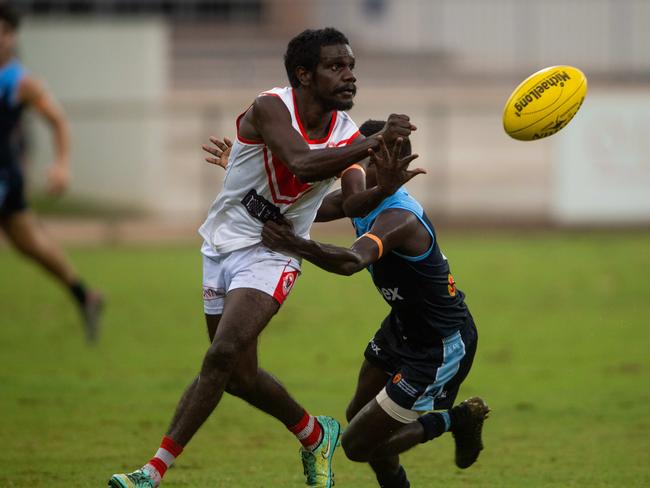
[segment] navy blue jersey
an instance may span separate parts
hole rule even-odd
[[[17,164],[19,150],[17,142],[17,132],[19,127],[23,106],[18,99],[18,90],[19,84],[25,75],[25,71],[21,64],[16,60],[12,60],[0,69],[0,167],[5,167]]]
[[[397,192],[386,199],[366,217],[352,219],[358,237],[369,231],[379,214],[388,209],[402,209],[413,213],[427,230],[432,238],[432,244],[424,254],[415,257],[403,255],[395,251],[389,252],[368,268],[376,287],[392,309],[388,319],[403,335],[426,346],[440,337],[447,337],[462,329],[466,324],[469,314],[468,309],[464,302],[464,294],[457,288],[446,258],[439,248],[434,228],[424,212],[422,206],[402,188]]]

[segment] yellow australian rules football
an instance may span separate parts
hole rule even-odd
[[[504,130],[513,138],[526,141],[535,140],[547,137],[556,133],[568,124],[577,112],[582,104],[587,93],[587,80],[584,74],[576,67],[561,65],[545,68],[533,74],[522,82],[514,91],[505,104],[503,115]]]

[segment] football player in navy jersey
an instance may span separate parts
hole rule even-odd
[[[473,397],[453,407],[460,385],[470,371],[477,345],[477,331],[462,292],[457,288],[446,258],[440,249],[434,228],[419,203],[403,187],[363,217],[354,218],[353,222],[358,238],[349,249],[300,238],[287,226],[277,222],[268,222],[263,231],[263,242],[270,248],[292,253],[330,272],[349,275],[367,268],[378,290],[390,307],[390,311],[366,349],[355,394],[346,411],[349,424],[342,438],[342,446],[350,460],[369,463],[375,472],[379,485],[384,488],[406,488],[410,486],[406,473],[399,461],[399,454],[420,443],[430,441],[448,431],[452,432],[456,446],[455,459],[458,467],[467,468],[475,462],[482,448],[482,427],[489,410],[482,398]],[[374,186],[373,163],[400,165],[410,154],[410,141],[398,139],[390,152],[384,143],[378,153],[369,150],[370,170],[361,165],[356,168]],[[345,216],[340,191],[329,195],[321,207],[317,221],[333,220]],[[368,121],[359,129],[367,137],[385,126],[382,121]]]
[[[0,3],[0,227],[14,247],[45,269],[69,290],[79,307],[84,322],[87,339],[92,342],[97,338],[100,314],[103,306],[103,299],[99,293],[87,289],[61,249],[40,227],[33,213],[29,210],[25,198],[23,173],[20,159],[19,128],[22,114],[26,108],[32,108],[47,122],[52,132],[56,157],[48,173],[49,192],[58,196],[66,190],[70,177],[69,163],[70,141],[68,126],[64,113],[41,82],[29,75],[19,61],[13,57],[20,20],[18,15],[8,4]]]

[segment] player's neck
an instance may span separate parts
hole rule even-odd
[[[324,108],[322,102],[318,100],[310,93],[305,90],[297,89],[294,90],[296,107],[297,112],[304,129],[308,136],[312,139],[318,139],[326,136],[328,131],[334,110],[328,110]]]

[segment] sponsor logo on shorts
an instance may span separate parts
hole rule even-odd
[[[397,373],[393,378],[392,383],[395,385],[409,396],[414,398],[418,396],[418,391],[404,379],[400,373]]]
[[[206,300],[212,300],[219,299],[225,297],[225,290],[220,288],[214,289],[216,288],[204,287],[203,290],[203,299]]]
[[[282,304],[292,289],[294,285],[298,275],[298,271],[294,270],[289,271],[285,271],[281,276],[275,291],[274,290],[273,297],[281,304]]]
[[[296,278],[297,272],[293,271],[292,272],[288,272],[283,275],[283,294],[288,295],[292,288],[295,282]]]
[[[456,283],[452,275],[448,273],[448,289],[449,295],[453,297],[456,296]]]

